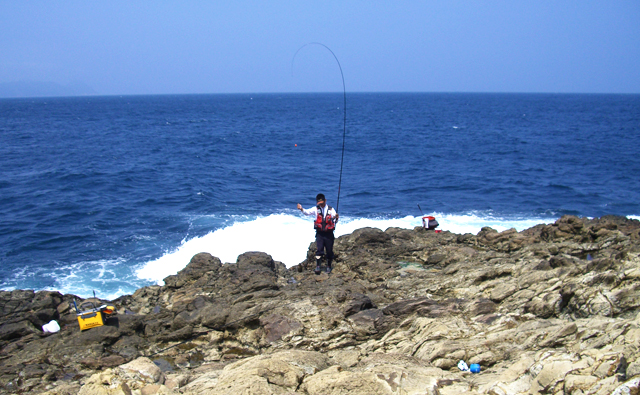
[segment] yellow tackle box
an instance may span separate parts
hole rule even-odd
[[[115,309],[113,306],[103,305],[97,308],[92,302],[86,302],[80,305],[80,310],[77,314],[77,318],[79,323],[80,329],[84,330],[104,325],[108,316],[115,313]]]

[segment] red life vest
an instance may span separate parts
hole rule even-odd
[[[317,206],[317,215],[316,219],[314,223],[314,229],[322,231],[331,231],[335,229],[335,223],[333,219],[330,214],[331,209],[332,210],[331,206],[327,205],[326,216],[323,219],[322,212],[322,208],[319,206]]]
[[[439,224],[434,216],[423,216],[422,218],[423,228],[430,230],[432,230],[439,226]]]

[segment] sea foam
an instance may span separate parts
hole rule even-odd
[[[52,285],[45,287],[45,290],[56,291],[66,294],[74,294],[83,297],[90,297],[95,293],[97,297],[108,300],[112,300],[124,294],[131,294],[138,288],[136,280],[127,268],[127,261],[123,258],[108,260],[88,261],[67,265],[62,264],[58,267],[45,275],[42,275],[51,279]]]

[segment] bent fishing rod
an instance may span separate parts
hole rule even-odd
[[[312,42],[307,44],[306,44],[299,48],[294,55],[292,61],[291,70],[293,76],[293,67],[296,55],[304,48],[310,45],[319,45],[327,49],[331,53],[338,64],[342,79],[343,89],[343,112],[344,116],[343,123],[343,132],[342,149],[340,169],[339,183],[337,199],[336,204],[336,211],[339,211],[339,205],[343,167],[345,147],[346,133],[347,105],[346,107],[346,89],[344,77],[340,62],[334,52],[327,46],[321,43],[317,42]]]

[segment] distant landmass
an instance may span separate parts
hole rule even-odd
[[[61,85],[53,82],[29,81],[20,81],[16,82],[10,82],[0,83],[0,98],[20,98],[33,97],[76,96],[97,95],[98,93],[91,87],[83,83],[78,82],[65,85]]]

